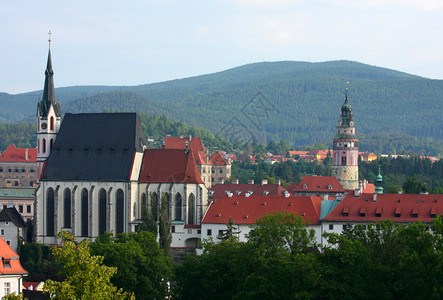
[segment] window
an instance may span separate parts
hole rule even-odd
[[[201,229],[198,229],[197,232],[197,234],[201,234]]]
[[[42,141],[42,153],[46,153],[46,141],[44,138]]]
[[[343,225],[343,231],[346,231],[347,229],[347,224],[343,224],[342,227]]]
[[[2,230],[1,228],[0,233],[2,236],[5,234],[5,230],[3,229]]]
[[[54,190],[50,187],[47,191],[46,200],[47,203],[46,208],[46,221],[47,225],[46,228],[46,232],[47,236],[55,236],[55,211],[54,194]]]
[[[212,236],[212,229],[207,229],[207,236]]]
[[[22,169],[22,173],[25,173],[26,171],[23,167]]]
[[[67,187],[64,191],[64,224],[63,222],[64,228],[71,228],[71,190],[68,188]]]
[[[107,200],[107,196],[106,192],[102,187],[99,192],[99,235],[103,235],[105,233],[106,229],[107,220],[106,216]]]
[[[4,285],[4,295],[9,295],[11,293],[10,288],[10,284],[9,282],[5,282]]]
[[[188,229],[188,234],[192,234],[192,229]]]
[[[175,226],[171,226],[171,232],[174,233],[175,233]]]
[[[341,165],[346,165],[346,157],[343,156],[341,159]]]
[[[206,168],[202,168],[202,172],[205,173],[206,173]]]
[[[7,207],[7,205],[5,203],[3,206],[3,209],[6,209]]]
[[[33,186],[34,185],[34,181],[30,181],[30,186]]]
[[[177,193],[175,197],[175,220],[180,221],[182,221],[182,198],[180,193]]]
[[[8,172],[12,172],[12,169],[10,168],[8,168]]]
[[[3,168],[1,166],[0,168],[0,172],[3,172]]]
[[[116,234],[123,233],[124,229],[124,194],[122,189],[118,189],[116,193]]]
[[[31,213],[31,205],[27,205],[26,208],[27,212],[26,210],[27,213]]]
[[[222,237],[224,233],[224,230],[219,230],[218,233],[218,237]]]
[[[223,170],[221,169],[220,168],[219,173],[223,173]]]
[[[9,221],[6,221],[5,224],[6,225],[8,226],[9,225]]]
[[[195,218],[195,211],[196,207],[195,206],[195,197],[192,193],[189,195],[188,210],[188,223],[186,224],[192,225],[194,224]]]
[[[86,188],[83,188],[81,194],[81,236],[83,237],[87,237],[88,235],[89,221],[89,209],[88,192]]]
[[[211,182],[214,182],[214,177],[212,177],[211,180]]]
[[[329,224],[329,230],[333,230],[334,226],[333,224]]]
[[[54,129],[54,117],[51,117],[50,120],[50,130],[53,131]]]
[[[18,207],[19,209],[18,208],[19,213],[23,213],[23,205],[19,205]]]
[[[11,241],[10,240],[6,240],[6,243],[10,246],[11,245]],[[10,268],[10,265],[9,266]]]
[[[35,172],[34,169],[30,169],[30,172],[33,173]]]
[[[215,173],[215,169],[212,169],[212,173]]]

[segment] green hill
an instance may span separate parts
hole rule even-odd
[[[358,135],[380,137],[379,142],[382,146],[389,142],[382,137],[391,136],[421,138],[441,145],[443,138],[442,114],[443,80],[432,80],[396,71],[348,61],[336,61],[319,63],[293,62],[287,61],[250,64],[221,72],[159,83],[126,87],[73,87],[56,89],[56,96],[61,100],[63,112],[136,111],[165,116],[170,119],[185,122],[231,138],[235,137],[249,141],[254,138],[261,142],[268,142],[283,139],[294,145],[321,143],[329,144],[334,134],[339,108],[344,100],[345,83],[350,81],[348,95],[354,111]],[[35,114],[36,103],[41,91],[16,95],[0,94],[0,120],[11,122]],[[244,135],[236,136],[230,131],[234,127]]]

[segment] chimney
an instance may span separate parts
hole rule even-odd
[[[25,148],[25,161],[28,161],[28,148]]]
[[[248,184],[254,184],[254,179],[248,179]]]
[[[325,194],[324,196],[324,200],[328,200],[328,194]]]
[[[250,195],[248,191],[246,194],[245,192],[245,197],[249,197]]]
[[[239,179],[237,178],[233,178],[232,183],[233,184],[239,184]]]
[[[278,179],[276,180],[276,184],[281,185],[281,181],[282,180]]]
[[[180,139],[183,139],[183,134],[180,134]]]
[[[261,184],[263,185],[268,184],[268,180],[266,179],[262,179],[262,183]]]
[[[373,202],[376,202],[377,198],[377,194],[375,192],[373,195]]]
[[[188,148],[188,141],[186,141],[185,145],[186,147],[185,152],[187,155],[189,151]]]
[[[189,141],[193,140],[192,139],[192,135],[190,133],[189,137]]]
[[[354,190],[354,195],[355,197],[359,197],[360,193],[360,190],[358,189],[356,190]]]
[[[289,198],[290,194],[289,192],[285,191],[284,194],[285,198]]]
[[[363,188],[366,189],[367,187],[367,180],[365,180],[367,179],[363,180]]]

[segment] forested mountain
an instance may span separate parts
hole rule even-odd
[[[170,119],[207,129],[216,135],[220,134],[230,138],[239,138],[249,141],[255,138],[261,143],[284,139],[293,145],[306,145],[320,142],[329,145],[334,134],[340,107],[344,101],[345,85],[349,80],[348,96],[354,111],[358,135],[365,136],[369,140],[377,140],[380,149],[387,149],[392,140],[411,140],[410,136],[430,139],[425,142],[432,144],[435,139],[440,146],[443,139],[442,115],[443,81],[427,79],[391,70],[348,61],[335,61],[321,63],[289,62],[255,63],[212,74],[154,84],[126,87],[73,87],[56,89],[56,96],[61,100],[63,112],[134,111],[166,116]],[[13,121],[35,114],[36,103],[41,91],[16,95],[0,94],[0,120]],[[233,135],[230,126],[244,132],[240,137]],[[408,145],[401,144],[395,147],[408,149]],[[361,149],[368,151],[378,151],[373,149]],[[419,150],[424,154],[429,150]]]

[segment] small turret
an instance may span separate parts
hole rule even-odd
[[[380,167],[379,169],[379,173],[376,178],[375,187],[376,185],[375,189],[375,193],[378,194],[383,194],[383,190],[384,190],[382,186],[383,182],[382,175],[380,173]]]

